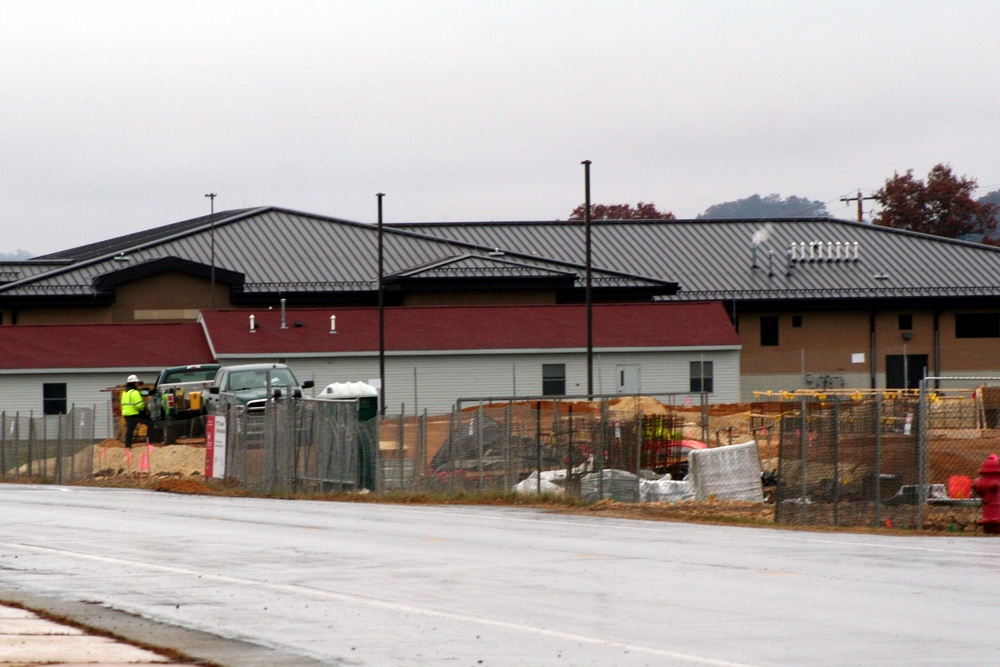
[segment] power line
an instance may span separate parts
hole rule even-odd
[[[857,196],[851,197],[843,197],[839,199],[845,203],[853,201],[857,201],[857,222],[863,222],[863,201],[870,200],[877,200],[879,197],[872,196],[864,197],[859,189]]]

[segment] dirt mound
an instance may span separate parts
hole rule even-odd
[[[156,491],[182,494],[205,495],[217,495],[216,491],[206,484],[203,480],[187,479],[173,477],[160,480],[153,484],[152,490]]]

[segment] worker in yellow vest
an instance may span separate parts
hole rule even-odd
[[[149,430],[152,425],[143,396],[137,387],[142,383],[135,374],[128,376],[125,389],[120,395],[121,413],[125,420],[125,448],[131,449],[133,436],[136,428],[141,422],[147,426],[147,441]]]

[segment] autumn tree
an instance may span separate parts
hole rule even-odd
[[[874,195],[882,207],[873,220],[874,224],[950,238],[975,237],[984,238],[993,236],[996,222],[994,217],[998,207],[992,203],[976,201],[973,196],[978,184],[975,179],[955,176],[949,165],[939,164],[931,169],[925,182],[914,177],[911,169],[902,175],[895,173]]]
[[[830,217],[824,202],[810,200],[801,197],[791,196],[784,198],[777,194],[771,194],[762,198],[758,193],[748,197],[733,201],[712,205],[704,213],[699,215],[699,219],[779,218],[799,218]]]
[[[629,204],[602,205],[604,204],[591,205],[591,220],[629,220],[633,219],[650,220],[675,220],[676,218],[672,212],[660,212],[653,203],[639,202],[634,208]],[[569,220],[584,220],[586,211],[585,204],[581,204],[570,215]]]

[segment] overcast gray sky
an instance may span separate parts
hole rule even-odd
[[[591,159],[593,203],[649,202],[688,219],[713,204],[761,193],[823,200],[835,216],[852,220],[857,210],[838,198],[877,189],[896,171],[924,175],[940,161],[979,181],[981,195],[1000,187],[1000,85],[1000,1],[776,1],[433,1],[57,2],[36,0],[0,4],[0,250],[45,253],[206,214],[210,204],[204,193],[217,192],[216,210],[267,204],[371,223],[376,218],[376,192],[383,192],[386,221],[564,220],[584,198],[582,159]]]

